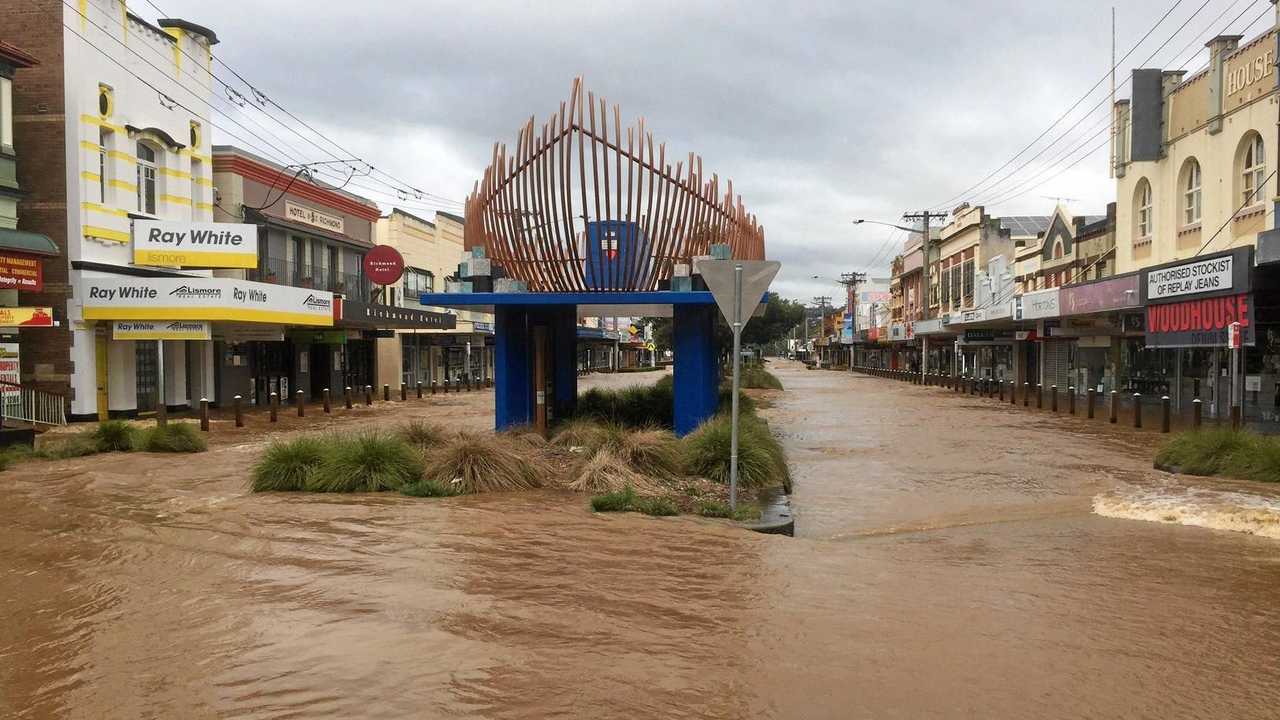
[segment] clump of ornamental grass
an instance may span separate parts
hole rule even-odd
[[[653,428],[643,430],[627,431],[614,435],[606,435],[604,447],[615,452],[634,470],[658,478],[674,478],[681,475],[683,462],[678,442],[673,434],[664,430]]]
[[[674,516],[679,515],[679,509],[675,502],[670,498],[666,497],[641,497],[634,502],[633,506],[633,510],[646,515],[655,516]]]
[[[400,490],[402,494],[413,497],[424,497],[428,498],[443,497],[449,497],[457,494],[451,487],[434,480],[422,479],[405,485]]]
[[[99,453],[98,444],[90,432],[83,432],[77,434],[44,442],[32,453],[35,457],[52,460],[78,458]]]
[[[619,492],[627,488],[649,495],[657,494],[661,490],[652,479],[636,471],[614,450],[602,447],[575,471],[573,479],[566,486],[568,490],[595,494],[602,493]]]
[[[189,423],[171,423],[163,426],[158,426],[144,430],[138,435],[137,448],[146,452],[163,453],[193,453],[206,451],[207,447],[205,439],[199,434],[199,430],[193,425]]]
[[[653,516],[674,516],[679,514],[679,508],[672,499],[665,497],[648,497],[642,496],[629,484],[618,490],[600,493],[592,497],[590,502],[593,512],[637,512]]]
[[[393,435],[375,432],[369,432],[349,437],[331,438],[321,463],[305,479],[305,489],[318,492],[375,492],[399,489],[422,478],[424,469],[423,460],[419,452],[402,439]]]
[[[1226,474],[1243,479],[1264,482],[1280,482],[1280,439],[1254,435],[1246,448],[1231,455],[1227,463]]]
[[[407,443],[421,449],[428,449],[442,444],[446,438],[446,433],[442,428],[436,425],[419,420],[412,420],[398,428],[396,434]]]
[[[34,454],[31,448],[24,445],[14,445],[3,449],[0,453],[0,471],[6,470],[18,463],[28,459]]]
[[[732,390],[730,384],[723,384],[720,390],[719,396],[718,413],[729,414],[732,408]],[[757,405],[754,399],[740,391],[739,394],[739,411],[742,416],[755,413],[757,409]]]
[[[757,488],[788,483],[788,476],[784,451],[763,420],[753,415],[741,414],[739,426],[738,481],[742,488]],[[718,483],[726,484],[730,481],[731,421],[728,413],[722,413],[705,422],[684,440],[684,467],[689,474],[701,476]]]
[[[698,503],[695,510],[697,514],[703,517],[714,518],[732,519],[740,522],[758,520],[762,513],[759,506],[751,503],[739,503],[736,510],[731,510],[728,504],[714,500],[703,500]]]
[[[122,420],[108,420],[100,422],[96,428],[91,434],[96,443],[99,452],[128,452],[134,449],[138,441],[138,430],[126,421]]]
[[[1176,466],[1184,473],[1192,475],[1213,475],[1224,471],[1233,456],[1253,445],[1253,437],[1250,433],[1224,428],[1212,428],[1180,433],[1173,437],[1158,450],[1155,458],[1158,463],[1169,466]]]
[[[741,388],[752,389],[762,389],[783,390],[783,386],[780,380],[772,373],[758,365],[749,365],[741,368],[739,381]]]
[[[581,418],[593,418],[599,421],[617,424],[632,428],[654,426],[669,427],[673,425],[673,409],[674,387],[672,382],[665,382],[665,377],[653,385],[637,385],[615,390],[591,389],[579,395],[575,416]]]
[[[556,428],[551,440],[552,444],[566,448],[583,448],[590,452],[599,448],[602,441],[603,425],[598,419],[586,416],[579,416],[561,422]]]
[[[327,447],[326,440],[313,436],[303,436],[292,440],[272,443],[252,469],[251,478],[251,489],[255,492],[280,491],[300,491],[306,489],[308,479],[323,462]]]
[[[464,494],[532,489],[541,487],[551,470],[542,459],[528,455],[525,449],[513,446],[509,439],[498,437],[460,436],[430,455],[430,463],[424,478],[450,489],[453,494]]]

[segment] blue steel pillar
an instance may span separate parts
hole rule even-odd
[[[676,305],[673,309],[674,393],[674,430],[678,436],[687,435],[716,413],[719,399],[719,370],[714,339],[718,308],[714,305]]]
[[[531,424],[533,420],[532,347],[528,324],[529,316],[528,309],[523,306],[495,306],[495,426],[498,431]]]

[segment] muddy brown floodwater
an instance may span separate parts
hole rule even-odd
[[[0,716],[26,718],[440,717],[497,718],[1275,718],[1280,710],[1280,546],[1276,497],[1259,487],[1172,478],[1149,469],[1152,436],[889,381],[777,364],[787,389],[767,412],[792,455],[798,538],[761,536],[699,519],[590,514],[582,497],[551,492],[429,500],[384,496],[248,495],[244,474],[265,440],[256,434],[192,458],[118,455],[21,467],[0,475],[4,498],[0,548]],[[491,394],[416,406],[412,413],[482,427]],[[402,409],[347,423],[391,422]]]

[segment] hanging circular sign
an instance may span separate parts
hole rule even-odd
[[[363,266],[365,276],[373,283],[384,286],[393,284],[401,278],[405,265],[403,257],[393,246],[379,245],[371,249],[365,256]]]

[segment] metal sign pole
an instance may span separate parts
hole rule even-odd
[[[742,297],[742,277],[743,267],[740,263],[734,265],[734,290],[733,303],[734,313],[732,326],[733,334],[733,353],[731,419],[730,493],[729,502],[731,512],[736,512],[736,500],[738,475],[739,427],[739,391],[741,358],[740,353],[740,344],[742,325],[741,313]]]

